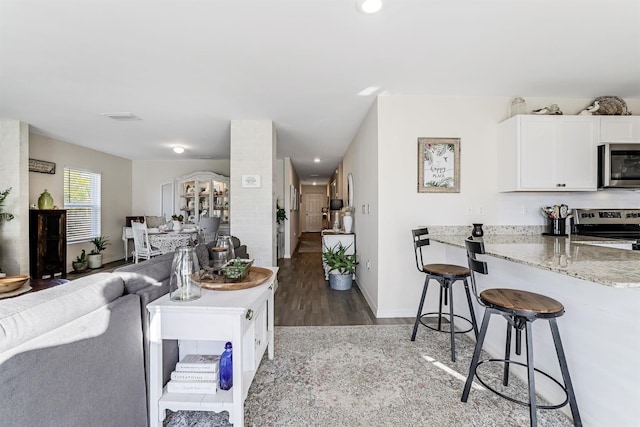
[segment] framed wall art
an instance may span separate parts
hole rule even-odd
[[[29,158],[29,172],[36,172],[50,174],[55,174],[56,170],[56,163],[46,161]]]
[[[418,193],[460,193],[460,138],[428,138],[418,138]]]

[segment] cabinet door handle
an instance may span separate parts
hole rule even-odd
[[[253,311],[252,309],[248,309],[245,317],[246,319],[251,320],[253,316]]]

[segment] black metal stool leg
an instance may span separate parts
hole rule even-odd
[[[431,276],[427,275],[424,283],[423,290],[421,298],[419,305],[417,314],[411,338],[411,341],[415,341],[416,336],[418,327],[422,313],[424,303],[427,292],[428,286]]]
[[[472,326],[474,330],[474,333],[477,340],[478,334],[478,329],[477,322],[475,314],[475,311],[473,306],[469,288],[467,279],[465,277],[464,281],[464,285],[468,304],[469,308]]]
[[[447,280],[449,293],[449,304],[450,326],[450,330],[451,352],[451,359],[454,363],[456,361],[455,350],[455,335],[453,305],[453,283]]]
[[[477,366],[481,352],[482,348],[483,342],[485,338],[491,313],[491,309],[487,308],[484,314],[482,323],[474,352],[469,370],[468,376],[465,385],[463,393],[461,400],[463,402],[467,402],[470,390],[473,380],[475,376]]]
[[[569,400],[570,407],[574,424],[577,427],[582,426],[581,418],[578,409],[577,403],[571,381],[561,340],[555,317],[548,320],[550,325],[550,326],[562,374]]]
[[[535,389],[534,363],[533,352],[533,336],[531,322],[526,322],[526,349],[528,377],[529,396],[530,418],[530,423],[531,427],[537,427],[537,407]]]
[[[510,366],[509,364],[510,360],[511,344],[512,331],[512,327],[511,323],[507,320],[506,340],[505,349],[505,363],[503,377],[503,385],[508,387],[509,375],[509,370]]]
[[[443,291],[446,282],[440,282],[439,300],[439,304],[438,325],[438,331],[441,331],[442,321],[442,316],[443,296]],[[445,299],[446,297],[446,292],[444,295]]]

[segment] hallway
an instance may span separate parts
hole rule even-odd
[[[351,325],[396,324],[413,324],[414,318],[376,319],[373,314],[359,289],[355,284],[351,290],[343,291],[332,290],[324,279],[322,265],[321,242],[320,233],[303,233],[300,238],[298,248],[291,259],[280,259],[278,263],[280,270],[278,276],[279,285],[275,295],[275,312],[274,321],[276,326],[328,326]]]

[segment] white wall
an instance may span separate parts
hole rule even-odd
[[[285,226],[284,258],[291,258],[291,256],[297,247],[300,227],[299,222],[299,211],[292,211],[291,188],[294,187],[300,190],[300,180],[290,158],[287,157],[283,159],[284,165],[284,190],[285,208],[288,219]]]
[[[165,183],[174,182],[176,177],[197,171],[209,171],[230,177],[230,161],[226,159],[213,159],[191,160],[175,159],[177,160],[134,160],[132,173],[133,179],[131,184],[132,190],[132,212],[128,215],[151,215],[156,216],[161,214],[161,185]]]
[[[131,215],[132,187],[132,164],[130,160],[118,157],[101,152],[38,135],[31,133],[29,145],[29,157],[56,163],[56,173],[52,175],[32,172],[29,173],[29,196],[28,205],[36,204],[41,193],[47,189],[54,199],[54,204],[62,209],[64,205],[63,174],[66,166],[102,173],[102,216],[101,221],[102,229],[101,234],[109,237],[111,243],[103,253],[103,262],[107,263],[124,258],[124,249],[121,241],[122,229],[126,216]],[[86,249],[88,253],[94,246],[88,243],[80,243],[67,245],[67,268],[71,271],[71,263],[80,253],[82,249]]]
[[[545,193],[497,193],[497,124],[507,118],[511,97],[458,97],[380,96],[377,103],[378,161],[359,167],[352,166],[375,150],[374,136],[368,137],[369,146],[363,142],[365,132],[373,133],[373,118],[368,115],[345,157],[345,174],[353,170],[355,179],[356,217],[359,259],[362,263],[371,258],[371,271],[378,271],[377,277],[364,270],[361,263],[358,273],[359,282],[378,317],[414,316],[424,277],[416,270],[409,230],[422,225],[465,225],[474,222],[495,225],[519,224],[542,225],[545,219],[539,214],[539,206],[566,202],[570,207],[639,207],[640,195],[635,192]],[[461,137],[461,193],[417,193],[417,137]],[[575,114],[591,103],[592,99],[525,98],[530,110],[555,103],[567,114]],[[378,183],[378,199],[362,200],[363,177],[366,187]],[[376,225],[363,222],[360,205],[371,202],[372,219],[377,219]],[[640,112],[640,99],[627,100],[630,110]],[[477,212],[481,206],[485,210],[485,215],[465,215],[468,207]],[[380,262],[367,252],[370,247],[378,247]],[[376,287],[378,304],[372,304]],[[377,163],[377,172],[369,170]],[[377,240],[372,246],[374,235]],[[369,151],[359,148],[365,146]]]
[[[27,201],[29,197],[29,174],[28,169],[29,147],[29,124],[15,120],[0,120],[0,191],[11,190],[4,202],[3,211],[15,215],[13,220],[0,222],[0,266],[3,272],[10,275],[29,275],[29,213]]]
[[[387,258],[389,248],[379,242],[378,189],[380,178],[379,172],[378,125],[378,103],[374,102],[343,158],[342,167],[343,177],[352,172],[354,181],[354,204],[355,208],[353,229],[356,236],[356,248],[359,265],[356,272],[357,282],[364,296],[375,314],[378,309],[379,299],[378,260]],[[371,267],[367,269],[367,261]]]

